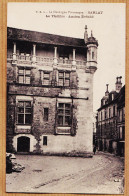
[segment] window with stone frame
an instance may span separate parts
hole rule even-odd
[[[111,118],[111,108],[109,108],[109,118]]]
[[[18,83],[25,84],[30,84],[30,78],[31,70],[27,68],[19,67],[18,70]]]
[[[116,111],[115,104],[113,107],[113,116],[117,115],[116,114],[115,109]]]
[[[105,109],[105,119],[107,119],[107,109]]]
[[[43,117],[44,121],[48,121],[49,112],[49,108],[44,108],[44,119]]]
[[[46,71],[43,71],[42,74],[42,84],[45,85],[50,85],[50,72]]]
[[[18,101],[17,106],[17,123],[21,125],[29,125],[31,124],[32,110],[31,101]]]
[[[125,138],[125,128],[126,127],[122,126],[120,127],[119,128],[119,139],[124,140]]]
[[[101,122],[103,120],[102,117],[102,110],[101,113]]]
[[[58,75],[59,73],[58,77],[59,75],[58,82],[59,86],[63,86],[68,87],[70,86],[70,72],[67,72],[59,71]]]
[[[94,59],[94,52],[92,52],[92,59]]]
[[[123,108],[122,111],[123,111],[122,114],[122,119],[124,122],[125,118],[125,108]]]
[[[58,103],[58,126],[65,126],[63,127],[69,126],[67,127],[71,126],[71,104],[69,103]]]
[[[43,145],[46,145],[47,147],[47,136],[43,136]]]

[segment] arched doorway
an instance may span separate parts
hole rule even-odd
[[[17,152],[29,152],[30,150],[30,138],[23,136],[22,136],[18,138],[17,141]]]

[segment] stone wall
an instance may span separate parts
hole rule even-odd
[[[80,68],[75,69],[69,68],[70,74],[70,87],[58,87],[58,66],[54,70],[52,63],[49,67],[51,71],[50,77],[50,81],[55,80],[53,83],[47,86],[43,86],[41,79],[41,71],[43,71],[43,66],[23,65],[12,64],[12,61],[9,60],[7,66],[8,95],[7,102],[7,112],[8,116],[7,127],[7,151],[17,151],[17,142],[19,137],[24,136],[30,138],[30,153],[37,153],[58,154],[75,155],[92,156],[93,146],[92,148],[93,138],[93,128],[92,124],[93,106],[93,71],[91,74],[90,69],[86,71],[86,65],[84,65]],[[71,103],[72,109],[72,122],[71,127],[70,134],[57,134],[56,130],[58,126],[56,121],[57,111],[57,102],[62,99],[67,104],[67,100]],[[16,112],[18,96],[22,97],[22,100],[30,99],[32,102],[32,122],[30,128],[25,126],[22,128],[17,126],[17,112]],[[22,67],[29,67],[31,70],[31,82],[27,85],[18,83],[18,66]],[[49,112],[48,121],[44,122],[44,108],[48,108]],[[43,145],[43,139],[45,135],[47,138],[47,145]],[[83,59],[81,51],[76,57]],[[67,70],[67,66],[61,65],[63,70]],[[41,55],[39,50],[38,55]]]

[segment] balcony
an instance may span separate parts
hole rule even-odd
[[[54,58],[47,57],[37,56],[33,56],[29,54],[26,54],[23,53],[19,54],[7,54],[7,60],[11,60],[18,64],[29,64],[29,65],[33,63],[35,63],[37,65],[52,65],[54,62]],[[57,58],[57,64],[62,65],[62,64],[64,65],[71,66],[73,64],[73,60],[71,60],[67,58],[64,58],[66,59],[59,57],[61,58]],[[76,67],[86,66],[87,62],[85,61],[75,60],[74,62],[76,63],[74,64],[78,66]]]
[[[36,56],[36,64],[40,64],[38,65],[43,64],[48,65],[53,64],[53,58],[46,57]]]
[[[72,60],[67,59],[69,58],[63,59],[64,58],[60,58],[57,60],[58,64],[68,64],[72,65]]]

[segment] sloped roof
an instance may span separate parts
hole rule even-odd
[[[56,45],[72,46],[77,47],[86,47],[85,42],[84,44],[84,39],[76,38],[69,37],[63,36],[52,34],[39,32],[27,30],[20,29],[9,27],[7,29],[7,38],[9,39],[16,40],[27,41],[31,42],[40,43]]]
[[[115,91],[111,91],[109,94],[108,103],[100,107],[98,110],[99,111],[104,108],[105,108],[111,104],[116,103],[117,103],[117,107],[119,108],[123,106],[124,104],[125,106],[125,84],[121,89],[119,93],[118,93]],[[114,99],[112,100],[110,96],[113,92],[114,96]],[[102,97],[101,101],[103,99]]]
[[[118,105],[117,103],[118,108],[120,108],[124,106],[125,104],[125,85],[121,88],[118,98]]]

